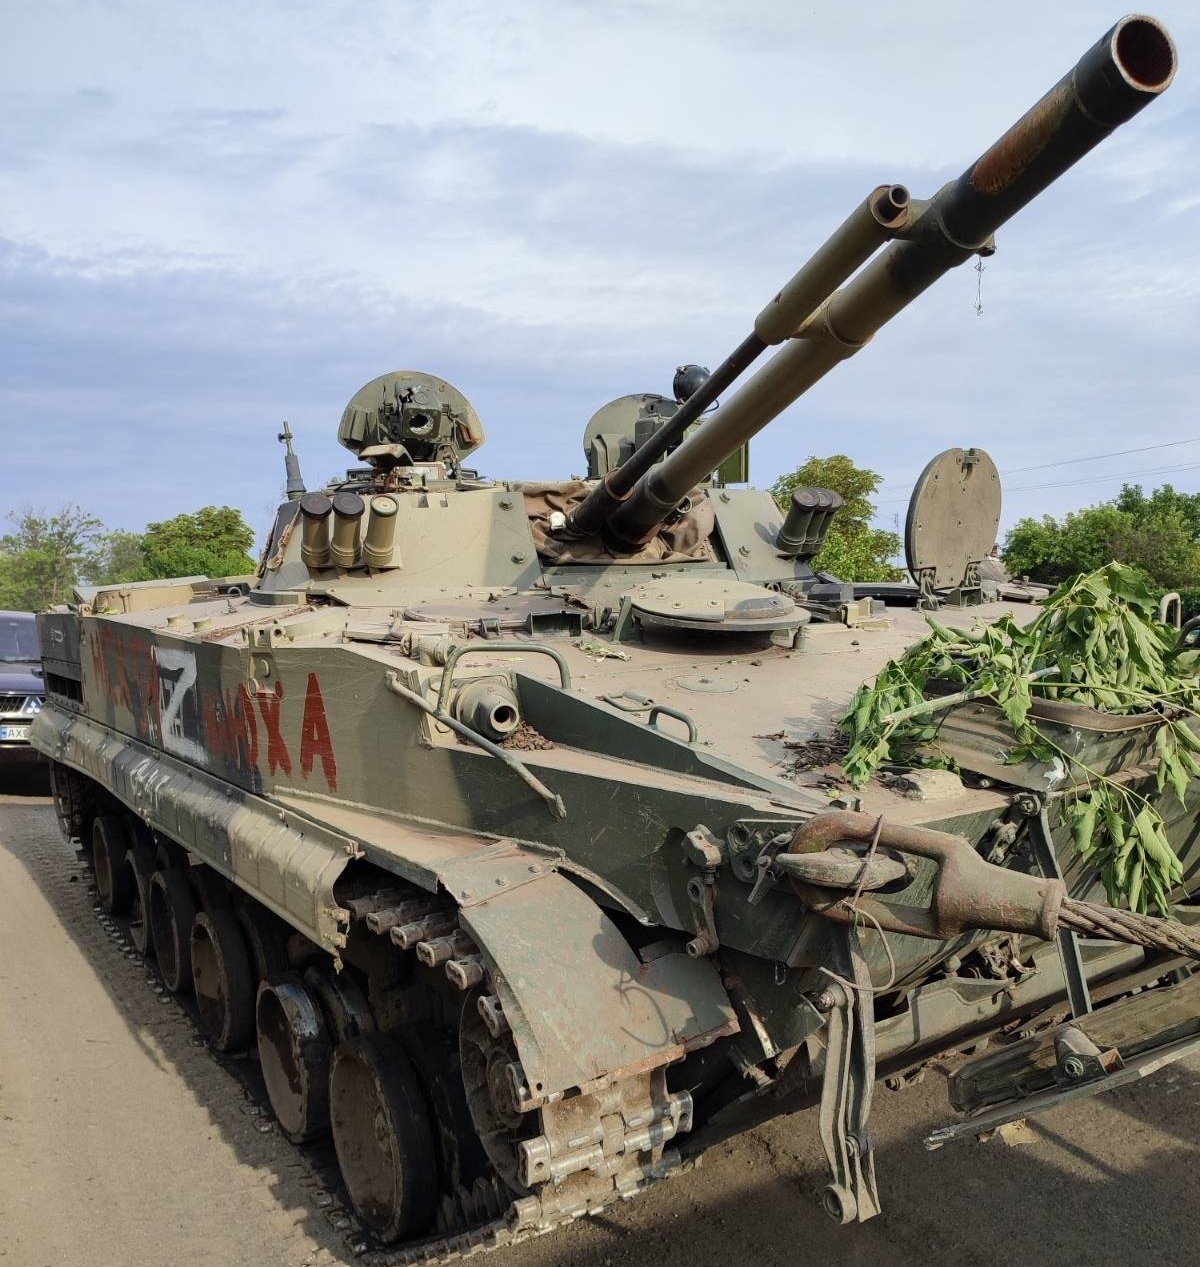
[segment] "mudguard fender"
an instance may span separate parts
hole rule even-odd
[[[564,875],[548,870],[534,880],[500,893],[461,903],[460,918],[482,952],[513,1035],[532,1103],[544,1102],[574,1088],[589,1089],[681,1059],[686,1052],[738,1031],[738,1023],[715,966],[707,959],[692,959],[680,950],[639,958],[610,917]]]

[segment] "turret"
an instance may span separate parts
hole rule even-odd
[[[758,315],[753,331],[695,391],[663,428],[603,480],[571,516],[568,530],[582,536],[600,531],[615,550],[635,550],[652,538],[688,492],[836,365],[862,349],[875,332],[950,269],[974,256],[993,253],[995,231],[1098,143],[1162,92],[1173,79],[1177,59],[1171,38],[1154,19],[1134,14],[1119,21],[1054,87],[957,179],[926,202],[914,202],[901,185],[878,187]],[[771,345],[786,345],[681,444],[683,431]]]
[[[479,448],[484,441],[483,427],[473,407],[462,393],[440,378],[416,371],[398,371],[380,376],[363,386],[345,407],[339,427],[338,441],[381,473],[406,466],[439,464],[442,477],[457,475],[462,459]]]

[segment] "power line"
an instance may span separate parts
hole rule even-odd
[[[1120,479],[1126,481],[1132,477],[1167,474],[1200,468],[1200,462],[1187,464],[1152,468],[1137,471],[1082,478],[1030,486],[1021,486],[1005,489],[1005,492],[1033,491],[1038,490],[1070,487],[1086,484]]]
[[[1188,444],[1200,442],[1200,437],[1180,440],[1103,454],[1099,454],[1061,460],[1008,470],[1006,474],[1010,475],[1065,465],[1091,461],[1110,457],[1121,456]]]
[[[1120,480],[1124,482],[1143,476],[1166,475],[1200,469],[1200,462],[1173,465],[1066,480],[1053,481],[1041,484],[1028,486],[1005,487],[1003,491],[1005,495],[1012,493],[1074,487],[1087,484],[1109,482]],[[908,497],[880,499],[877,504],[881,506],[903,504],[909,501]]]
[[[1095,454],[1069,459],[1064,459],[1018,468],[1008,469],[1003,472],[1004,477],[1027,472],[1133,454],[1200,442],[1200,437],[1180,440],[1101,454]],[[1175,469],[1190,469],[1182,466],[1182,468],[1162,468],[1166,470]],[[1158,471],[1148,471],[1143,473],[1161,473]],[[1055,487],[1059,485],[1046,485],[1041,487]],[[1007,491],[1021,491],[1015,489]]]

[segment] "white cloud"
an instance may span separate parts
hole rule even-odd
[[[501,474],[556,475],[578,466],[578,433],[605,396],[663,387],[678,360],[717,360],[744,335],[760,305],[875,182],[900,178],[924,196],[960,170],[1043,92],[1104,28],[1090,3],[1015,3],[996,11],[944,0],[919,10],[839,5],[789,7],[767,0],[595,4],[587,0],[165,5],[151,0],[47,1],[0,14],[0,238],[8,242],[0,405],[11,420],[58,409],[84,469],[106,473],[69,491],[81,501],[132,471],[152,496],[170,455],[210,421],[190,476],[203,500],[219,499],[231,475],[220,445],[239,446],[252,419],[260,457],[275,461],[267,418],[284,409],[316,442],[360,381],[401,363],[461,375],[490,429],[485,465]],[[1132,424],[1150,443],[1188,432],[1197,383],[1190,349],[1200,308],[1190,229],[1198,92],[1186,78],[1006,228],[983,279],[984,319],[973,314],[975,275],[960,269],[755,444],[760,480],[836,443],[903,486],[938,446],[980,442],[1008,465],[1099,449]],[[1184,49],[1200,31],[1194,7],[1172,0],[1164,15]],[[1058,508],[1092,496],[1089,486],[1031,494],[1011,507]],[[255,474],[239,449],[236,494],[256,510]],[[144,431],[119,451],[103,440],[132,417]],[[0,478],[0,499],[28,500],[25,478]],[[526,472],[515,455],[534,450],[541,469]]]

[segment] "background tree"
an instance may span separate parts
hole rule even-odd
[[[1002,557],[1011,572],[1049,585],[1116,560],[1136,568],[1161,589],[1187,591],[1200,590],[1200,495],[1182,494],[1167,484],[1146,496],[1140,486],[1124,485],[1116,498],[1065,515],[1061,521],[1049,516],[1021,519],[1006,536]]]
[[[1176,491],[1169,483],[1154,490],[1148,498],[1144,495],[1141,485],[1123,485],[1114,503],[1118,509],[1144,520],[1175,522],[1182,521],[1194,542],[1200,542],[1200,494],[1187,494]]]
[[[102,538],[103,528],[101,522],[73,503],[65,503],[55,515],[28,507],[7,516],[14,529],[0,537],[0,608],[37,611],[69,599],[74,585],[86,576],[87,568]]]
[[[871,499],[882,480],[878,473],[856,466],[849,456],[838,454],[825,458],[811,457],[795,471],[779,477],[769,491],[786,514],[792,492],[796,487],[811,486],[831,489],[843,497],[844,505],[834,518],[823,547],[812,563],[814,570],[831,573],[841,579],[866,581],[899,579],[902,573],[888,561],[901,550],[898,534],[870,526],[875,509]]]
[[[256,564],[249,552],[253,545],[253,532],[235,508],[207,506],[191,514],[180,514],[169,520],[148,524],[142,539],[143,561],[135,579],[151,579],[197,575],[216,577],[254,572]]]
[[[122,530],[115,530],[100,537],[86,564],[86,574],[92,584],[105,585],[138,579],[146,565],[144,534]]]

